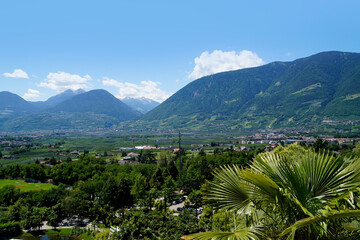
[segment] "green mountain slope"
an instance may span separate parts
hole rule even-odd
[[[354,53],[332,52],[324,52],[305,58],[296,60],[292,62],[275,62],[259,67],[221,73],[201,78],[192,82],[176,93],[158,107],[143,116],[140,123],[146,123],[150,126],[181,127],[225,126],[243,128],[286,127],[290,126],[321,125],[324,120],[330,119],[335,120],[360,119],[360,54]]]
[[[39,109],[38,108],[29,103],[19,96],[15,94],[6,91],[2,91],[1,93],[0,91],[0,124],[5,121],[12,118],[23,115],[32,113],[37,111]]]
[[[0,126],[0,130],[13,132],[18,131],[50,130],[73,129],[79,129],[102,128],[108,128],[119,124],[119,120],[113,117],[103,114],[96,114],[91,112],[85,113],[81,113],[75,112],[71,113],[67,112],[57,112],[55,113],[43,112],[40,113],[22,116],[7,121]]]

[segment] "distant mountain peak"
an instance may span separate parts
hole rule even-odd
[[[126,97],[119,100],[133,100],[142,101],[151,102],[155,102],[159,103],[159,102],[149,98],[143,97]]]
[[[137,117],[142,114],[139,112],[134,110],[107,91],[102,89],[96,89],[84,93],[78,94],[62,102],[50,110],[53,112],[57,112],[59,111],[75,113],[84,113],[91,112],[91,113],[108,115],[116,118],[121,121],[133,119]]]
[[[159,105],[160,105],[160,103],[151,99],[143,97],[135,98],[127,97],[120,100],[132,108],[144,114],[150,111]]]
[[[85,92],[85,90],[84,90],[80,88],[81,89],[71,90],[73,89],[68,89],[60,93],[61,94],[65,93],[69,93],[80,94]]]
[[[3,91],[1,92],[0,93],[0,123],[5,119],[20,115],[27,114],[33,112],[37,110],[37,108],[16,94],[7,91]],[[0,126],[1,128],[1,123]]]
[[[54,96],[49,98],[48,100],[44,102],[44,105],[47,107],[51,107],[61,103],[62,102],[71,98],[77,95],[81,94],[85,92],[83,89],[79,89],[75,90],[68,89]]]
[[[75,90],[74,93],[79,94],[87,92],[86,91],[80,88],[80,89]]]

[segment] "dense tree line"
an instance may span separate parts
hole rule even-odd
[[[51,167],[38,164],[16,165],[10,165],[0,168],[0,177],[23,178],[30,178],[40,181],[48,180],[59,186],[51,190],[36,192],[22,192],[10,185],[0,189],[0,205],[6,208],[1,217],[1,223],[16,222],[24,229],[35,229],[40,227],[43,221],[48,221],[49,225],[55,226],[64,219],[75,216],[80,219],[88,219],[93,222],[102,222],[108,226],[112,224],[120,224],[119,216],[126,216],[127,222],[132,219],[126,209],[132,209],[135,205],[141,208],[130,213],[137,215],[136,211],[151,213],[157,198],[164,197],[165,203],[175,199],[175,190],[182,190],[187,194],[198,195],[197,204],[201,204],[200,188],[206,179],[212,179],[212,170],[223,164],[238,164],[245,167],[253,157],[255,153],[225,152],[218,152],[213,155],[206,155],[203,151],[196,156],[187,154],[183,153],[182,161],[183,165],[181,173],[179,169],[178,156],[167,152],[160,153],[156,164],[154,154],[148,151],[142,152],[140,160],[144,164],[132,165],[121,165],[86,155],[81,155],[79,161],[61,163]],[[166,218],[171,218],[172,224],[177,224],[174,216],[166,212]],[[177,235],[191,232],[180,229]],[[203,228],[195,227],[193,231],[203,230]],[[164,218],[160,217],[154,213],[154,218]],[[190,215],[194,217],[192,221],[197,221],[195,215]]]
[[[9,165],[4,167],[0,167],[0,178],[10,177],[13,178],[24,178],[22,179],[31,178],[40,181],[45,181],[47,177],[45,166],[44,166],[37,164],[31,164],[23,165],[16,164],[12,165]]]

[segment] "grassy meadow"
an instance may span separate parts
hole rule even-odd
[[[54,185],[45,183],[28,183],[24,181],[20,180],[8,180],[0,179],[0,189],[3,187],[8,185],[15,186],[16,189],[20,189],[21,191],[25,191],[25,192],[29,191],[33,191],[48,190],[55,187]]]

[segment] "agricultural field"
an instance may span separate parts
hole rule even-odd
[[[48,190],[52,188],[53,188],[57,187],[51,184],[43,183],[28,183],[24,181],[20,180],[8,180],[0,179],[0,189],[3,187],[8,185],[15,186],[15,188],[25,192],[32,191]]]
[[[71,154],[74,150],[82,153],[86,151],[91,155],[99,155],[106,152],[111,153],[115,157],[109,157],[112,159],[118,159],[121,155],[120,148],[133,148],[136,146],[148,145],[167,148],[178,147],[178,132],[170,132],[172,133],[160,134],[155,133],[149,134],[132,134],[99,136],[93,137],[85,135],[74,135],[58,136],[52,135],[34,139],[28,138],[25,143],[24,138],[18,137],[15,141],[15,138],[11,139],[11,143],[3,144],[0,146],[0,150],[3,156],[12,155],[10,159],[0,158],[0,166],[4,166],[14,164],[26,164],[49,160],[53,158],[64,161],[68,158],[74,159],[78,158],[78,154]],[[232,142],[232,136],[227,134],[221,133],[191,132],[183,132],[181,138],[182,148],[189,150],[196,148],[201,145],[206,150],[212,149],[209,143],[217,143],[228,144]],[[157,154],[160,150],[156,149],[151,151]],[[130,150],[132,151],[139,152],[138,150]],[[27,144],[26,148],[23,147]]]

